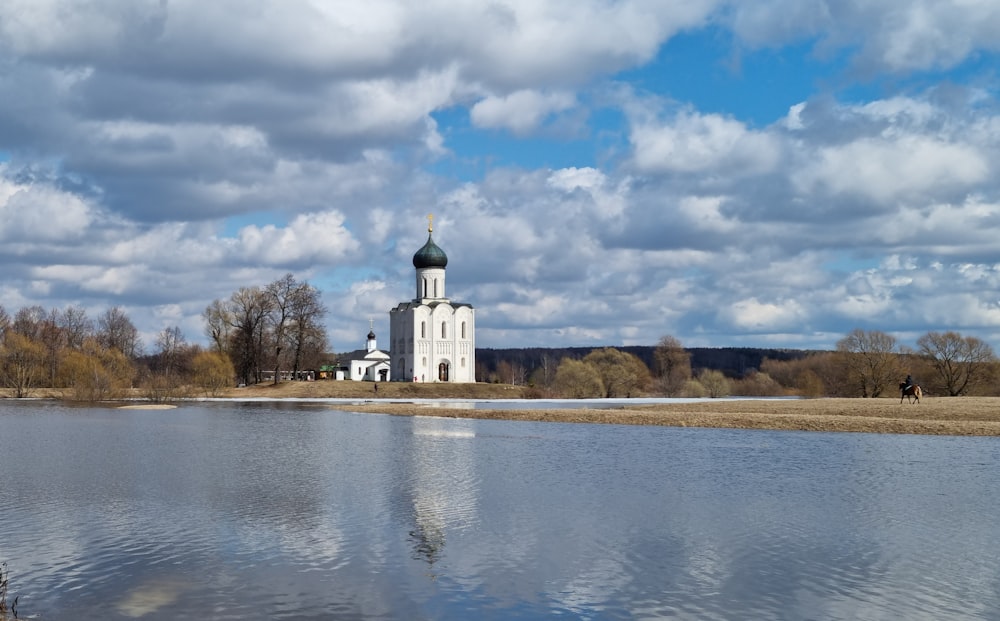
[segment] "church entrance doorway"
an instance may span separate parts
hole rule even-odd
[[[449,381],[449,367],[447,363],[443,362],[439,364],[438,373],[438,381],[446,382]]]

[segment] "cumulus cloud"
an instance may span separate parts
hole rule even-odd
[[[1000,46],[993,34],[1000,25],[1000,7],[989,0],[973,0],[957,3],[946,0],[920,0],[903,3],[892,1],[831,3],[824,0],[769,0],[762,2],[732,4],[724,19],[743,42],[752,47],[777,47],[785,44],[811,40],[816,42],[816,51],[821,55],[830,55],[846,48],[854,52],[857,64],[868,72],[877,67],[899,73],[933,69],[948,69],[963,62],[981,50],[998,51]]]
[[[79,196],[43,183],[20,183],[5,177],[6,167],[0,165],[0,243],[8,247],[43,242],[78,242],[85,236],[96,215],[92,206]]]
[[[701,114],[685,111],[667,122],[641,121],[634,124],[630,133],[637,168],[644,172],[710,173],[722,169],[732,174],[761,174],[773,169],[780,159],[780,143],[767,133],[751,131],[741,122],[715,114]]]
[[[919,195],[972,187],[988,175],[991,170],[982,155],[969,145],[954,144],[923,136],[908,135],[888,138],[879,137],[865,138],[843,145],[819,149],[813,160],[805,166],[796,180],[805,192],[822,191],[858,194],[879,203],[899,200],[913,194]]]
[[[488,128],[507,128],[518,134],[523,134],[538,127],[548,115],[566,110],[572,107],[576,101],[571,93],[550,93],[546,94],[527,90],[521,90],[502,97],[489,96],[473,105],[470,111],[470,118],[476,126]]]
[[[344,226],[344,216],[336,211],[316,214],[299,214],[287,226],[279,227],[271,225],[260,227],[251,225],[243,228],[239,234],[239,249],[244,261],[251,264],[258,263],[266,265],[299,266],[317,263],[333,263],[359,250],[359,243]]]
[[[736,301],[720,313],[724,320],[730,323],[734,330],[742,332],[794,332],[803,325],[806,314],[805,310],[796,300],[784,300],[772,302],[762,302],[754,297]]]

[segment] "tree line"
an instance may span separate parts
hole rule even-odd
[[[650,354],[645,359],[622,348],[580,349],[561,357],[533,349],[530,356],[521,351],[507,359],[494,350],[494,369],[479,368],[479,380],[528,385],[530,395],[557,397],[627,397],[643,395],[682,397],[765,396],[844,397],[876,397],[896,394],[900,380],[911,374],[927,394],[946,396],[975,395],[1000,395],[1000,365],[991,347],[982,340],[955,332],[930,332],[918,338],[915,349],[907,347],[885,332],[856,329],[839,340],[834,351],[770,350],[776,357],[761,356],[756,367],[746,365],[754,356],[744,351],[726,357],[727,371],[693,364],[694,354],[672,335],[663,336],[654,348],[642,348]],[[740,367],[739,373],[732,370],[734,360]]]
[[[147,354],[135,325],[121,307],[115,305],[93,320],[81,307],[72,306],[62,309],[48,309],[35,305],[19,309],[12,315],[0,305],[0,383],[16,397],[26,397],[39,387],[48,388],[69,399],[95,401],[123,397],[135,388],[142,388],[147,396],[159,398],[171,384],[179,384],[184,378],[195,377],[207,390],[213,387],[207,383],[214,379],[220,380],[227,361],[186,342],[178,327],[167,328],[157,335],[152,351]]]
[[[93,320],[80,306],[46,309],[38,305],[21,308],[12,315],[0,305],[0,384],[17,397],[26,397],[39,388],[47,388],[68,399],[94,401],[118,398],[135,393],[158,402],[197,390],[213,396],[232,386],[237,378],[244,383],[260,382],[264,369],[272,369],[277,379],[284,369],[316,368],[321,364],[328,341],[323,321],[326,310],[316,289],[289,274],[263,287],[243,287],[226,299],[213,301],[204,312],[211,347],[189,343],[179,326],[162,329],[147,350],[130,318],[120,306],[112,307]]]

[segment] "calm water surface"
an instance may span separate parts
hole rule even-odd
[[[71,407],[46,402],[0,403],[0,560],[7,560],[22,618],[73,619],[1000,619],[1000,485],[1000,443],[996,439],[660,428],[394,417],[331,411],[318,404],[193,404],[164,412]]]

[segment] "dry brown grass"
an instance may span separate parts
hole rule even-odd
[[[344,409],[402,415],[430,415],[469,418],[693,427],[916,434],[1000,436],[1000,398],[982,398],[964,397],[927,399],[919,404],[910,405],[894,399],[833,399],[707,401],[698,403],[641,405],[612,409],[490,410],[460,409],[413,404],[373,403],[340,407]]]

